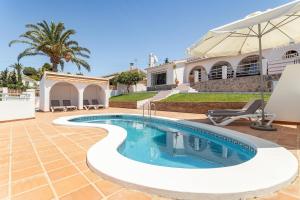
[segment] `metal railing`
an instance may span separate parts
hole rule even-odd
[[[147,107],[148,115],[151,119],[152,115],[152,107],[154,107],[154,115],[156,115],[156,106],[154,102],[147,102],[149,103],[143,104],[143,119],[145,116],[145,105],[147,104]]]
[[[222,66],[219,67],[211,69],[208,75],[208,79],[210,80],[221,79],[223,78],[222,67]],[[227,78],[233,78],[234,74],[234,70],[230,67],[230,69],[228,66],[227,71]]]
[[[250,76],[259,75],[260,73],[259,63],[257,62],[251,62],[253,63],[242,64],[244,65],[239,65],[237,66],[236,77]]]
[[[17,100],[29,100],[30,98],[30,94],[26,94],[22,93],[23,94],[17,93],[1,93],[0,91],[0,101],[4,101]]]
[[[285,57],[285,59],[281,60],[276,60],[270,61],[268,62],[267,73],[268,75],[277,74],[281,74],[287,65],[294,64],[299,64],[300,62],[300,56],[296,56],[292,57]]]
[[[152,114],[151,110],[152,112],[152,106],[154,106],[154,115],[156,115],[156,107],[155,103],[151,102],[148,104],[148,112],[151,119]]]

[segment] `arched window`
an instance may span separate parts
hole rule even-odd
[[[285,59],[291,58],[299,56],[299,53],[295,50],[290,50],[286,52],[284,56],[284,60]]]
[[[241,60],[237,68],[236,77],[251,76],[255,75],[259,75],[260,74],[259,65],[259,56],[257,55],[251,55]]]
[[[212,80],[218,79],[222,79],[222,72],[223,66],[226,66],[227,68],[227,78],[232,78],[234,74],[234,71],[232,67],[231,68],[231,64],[225,61],[220,61],[213,65],[210,71],[209,75],[209,79]]]
[[[190,71],[189,76],[189,82],[192,83],[195,81],[195,76],[194,78],[195,71],[198,71],[198,76],[197,78],[199,82],[204,80],[202,80],[203,76],[201,75],[205,74],[206,76],[206,71],[204,67],[202,66],[197,66],[195,67]]]

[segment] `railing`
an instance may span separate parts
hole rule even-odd
[[[268,63],[267,73],[268,75],[277,74],[281,74],[287,65],[294,64],[299,64],[300,62],[300,57],[298,56],[294,56],[292,57],[284,57],[286,58],[282,60],[278,60],[270,61]]]
[[[154,115],[156,115],[156,107],[155,103],[151,102],[147,103],[148,107],[147,111],[148,109],[148,115],[151,119],[152,115],[152,105],[154,108]],[[147,104],[143,104],[143,117],[145,117],[145,105]]]
[[[260,74],[259,63],[257,62],[251,62],[253,63],[242,64],[244,65],[239,65],[237,66],[236,77],[251,76],[258,75]]]
[[[293,54],[288,54],[281,57],[280,56],[278,60],[269,60],[267,63],[267,74],[269,75],[282,73],[286,66],[292,64],[300,64],[300,56],[297,52]],[[231,78],[236,77],[250,76],[259,75],[260,73],[259,63],[256,61],[252,61],[254,62],[249,62],[244,64],[238,65],[236,68],[232,67],[228,67],[227,72],[227,79]],[[222,66],[215,68],[211,69],[208,75],[208,80],[222,79],[223,77],[222,70]],[[190,57],[192,58],[188,58],[188,62],[200,61],[202,59],[198,57]],[[232,68],[236,69],[236,70],[235,74],[234,71],[229,69]],[[199,81],[201,81],[201,78],[199,78]],[[194,78],[193,76],[190,77]],[[200,77],[200,72],[199,75]]]
[[[283,56],[282,55],[282,59],[287,59],[294,58],[299,56],[300,55],[296,52],[297,53],[287,54]]]
[[[30,94],[26,94],[22,93],[24,94],[14,93],[0,93],[0,101],[4,101],[17,100],[29,100],[30,98]]]

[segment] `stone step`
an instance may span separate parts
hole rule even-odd
[[[147,107],[148,107],[149,103],[155,101],[159,101],[168,97],[172,95],[173,94],[177,93],[177,91],[171,90],[166,90],[164,91],[159,91],[154,97],[144,100],[137,102],[137,107],[138,109],[142,109],[144,107],[142,106]]]

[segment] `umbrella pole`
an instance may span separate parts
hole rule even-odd
[[[264,83],[264,79],[262,61],[262,37],[261,28],[261,24],[258,24],[258,31],[259,49],[259,58],[260,76],[260,92],[262,104],[261,121],[262,122],[255,122],[250,125],[251,128],[259,130],[268,131],[275,131],[276,129],[271,125],[267,125],[265,122],[265,114],[264,109],[265,105],[264,100],[264,88],[265,90]]]
[[[265,105],[264,100],[264,88],[265,90],[264,83],[263,67],[262,64],[262,39],[261,28],[261,24],[258,24],[258,31],[259,47],[259,58],[260,74],[260,92],[262,103],[262,120],[261,122],[263,126],[265,122],[265,116],[264,109]]]

